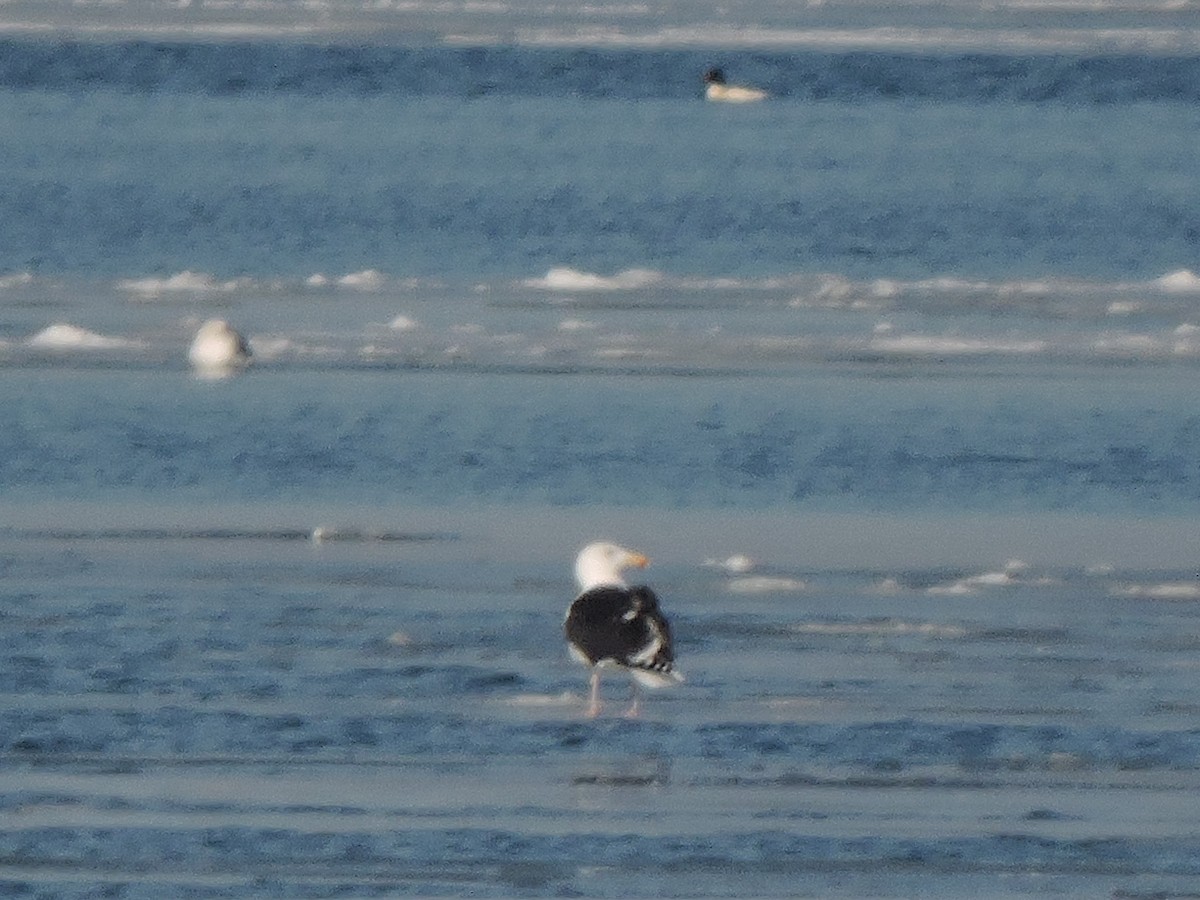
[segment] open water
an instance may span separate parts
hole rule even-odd
[[[664,897],[1193,897],[1200,894],[1200,584],[1195,516],[1200,495],[1200,191],[1200,14],[1190,3],[672,4],[186,2],[14,0],[0,8],[0,804],[0,892],[19,897],[659,896]],[[585,719],[585,673],[567,658],[561,635],[575,551],[603,536],[651,555],[646,575],[673,621],[685,684],[648,696],[640,719],[622,717],[628,686],[607,676],[605,714]],[[249,338],[255,361],[236,378],[197,378],[185,352],[200,322],[226,317]],[[712,63],[772,94],[763,104],[725,107],[703,101],[699,74]]]

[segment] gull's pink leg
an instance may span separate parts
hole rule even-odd
[[[638,718],[640,714],[640,692],[636,680],[631,679],[631,704],[625,715],[628,718]]]
[[[601,708],[599,687],[600,681],[600,674],[598,669],[593,668],[590,680],[590,692],[588,712],[588,716],[594,718],[599,714]]]

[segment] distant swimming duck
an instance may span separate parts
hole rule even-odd
[[[765,91],[751,87],[732,85],[727,84],[723,71],[719,68],[714,67],[707,70],[704,74],[703,79],[706,85],[705,97],[710,101],[740,103],[760,101],[766,99],[768,95]]]
[[[201,373],[209,375],[218,375],[229,374],[249,364],[251,357],[251,351],[244,337],[222,319],[212,319],[205,322],[198,330],[190,346],[188,356],[192,366]]]

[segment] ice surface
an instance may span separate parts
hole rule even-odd
[[[1144,585],[1169,584],[1170,572],[1028,568],[998,595],[931,597],[919,588],[943,573],[902,554],[894,593],[870,590],[879,569],[808,567],[804,546],[781,554],[778,526],[740,530],[739,543],[767,559],[789,560],[808,590],[730,596],[725,573],[696,562],[688,536],[697,521],[677,514],[653,523],[662,560],[644,573],[669,606],[689,683],[644,699],[642,718],[585,719],[582,675],[562,651],[560,613],[573,589],[569,553],[557,553],[542,532],[574,546],[573,530],[595,528],[596,512],[554,513],[534,533],[511,527],[537,510],[425,511],[464,527],[462,537],[425,532],[415,511],[393,513],[412,540],[310,541],[302,521],[266,529],[243,520],[249,509],[224,509],[225,529],[171,525],[180,510],[133,511],[143,528],[2,530],[6,604],[3,728],[8,769],[0,773],[0,880],[70,897],[107,887],[134,896],[247,892],[273,897],[369,893],[628,896],[667,876],[655,895],[793,897],[800,882],[821,896],[1000,896],[1043,896],[1048,883],[1066,894],[1124,894],[1148,882],[1181,890],[1197,876],[1194,822],[1200,738],[1190,723],[1196,597],[1158,604],[1118,589],[1136,575]],[[865,545],[896,548],[894,537],[864,521],[856,528]],[[712,541],[727,536],[716,515],[705,525]]]
[[[131,349],[141,346],[140,342],[126,338],[102,335],[68,323],[56,323],[29,337],[26,341],[27,345],[34,348],[58,351]]]

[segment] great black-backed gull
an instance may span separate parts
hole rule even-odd
[[[714,67],[707,70],[704,74],[703,79],[706,85],[705,97],[711,101],[740,103],[762,101],[769,95],[764,91],[756,88],[726,84],[724,72],[719,68]]]
[[[194,368],[203,374],[212,375],[228,374],[245,366],[250,362],[251,352],[248,344],[243,336],[222,319],[212,319],[205,322],[198,330],[189,348],[188,358]]]
[[[629,714],[636,715],[638,711],[637,685],[663,687],[683,680],[675,670],[670,626],[660,610],[656,594],[646,586],[628,586],[621,574],[629,567],[644,568],[649,562],[644,555],[609,542],[594,542],[583,548],[576,559],[575,573],[581,591],[568,609],[564,629],[570,655],[591,669],[588,713],[593,717],[600,712],[600,672],[604,667],[624,668],[634,679],[634,698]]]

